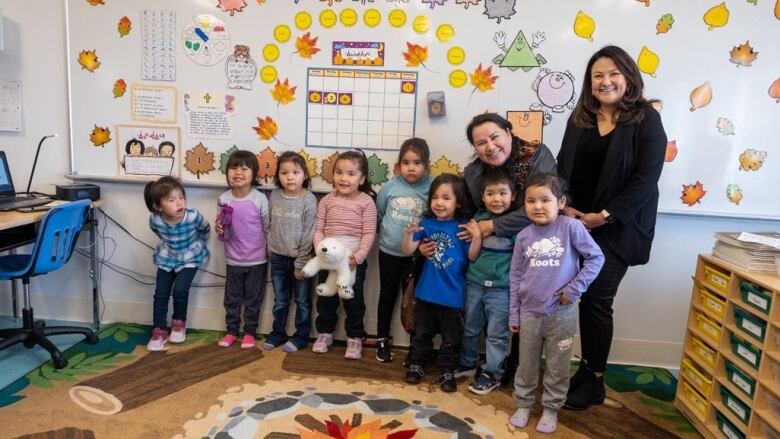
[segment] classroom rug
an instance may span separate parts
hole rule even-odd
[[[672,407],[676,380],[664,369],[611,365],[607,374],[608,398],[604,405],[580,412],[560,411],[558,433],[542,436],[533,430],[541,409],[534,411],[530,426],[520,430],[508,425],[507,419],[514,409],[510,388],[502,388],[482,397],[467,391],[468,380],[460,380],[457,393],[447,394],[426,383],[414,386],[403,383],[402,351],[394,363],[377,363],[372,348],[364,348],[364,358],[357,361],[344,360],[344,346],[335,346],[324,356],[305,350],[288,355],[279,349],[264,353],[261,349],[219,348],[216,343],[222,332],[188,329],[187,341],[180,345],[168,344],[165,352],[149,353],[144,348],[150,332],[149,326],[117,323],[106,326],[100,331],[100,343],[91,346],[80,342],[64,352],[70,363],[66,369],[55,370],[49,361],[0,391],[0,414],[3,438],[134,438],[295,439],[386,439],[429,438],[488,439],[545,437],[570,438],[685,438],[698,436],[689,423]]]

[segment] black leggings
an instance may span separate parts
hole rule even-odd
[[[408,275],[412,271],[414,260],[413,256],[401,257],[386,253],[380,250],[378,255],[380,282],[380,292],[377,313],[377,338],[390,338],[390,332],[392,323],[392,319],[400,289],[405,288],[408,280]]]
[[[613,312],[612,305],[620,283],[629,266],[623,261],[605,244],[599,243],[605,257],[605,262],[598,276],[583,295],[579,305],[579,322],[582,356],[593,371],[601,373],[605,371],[613,337]]]

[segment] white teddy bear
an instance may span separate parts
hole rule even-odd
[[[315,249],[316,256],[309,261],[302,269],[304,277],[313,277],[321,270],[329,270],[328,276],[325,282],[320,284],[315,288],[318,295],[327,297],[332,296],[337,293],[343,299],[352,299],[354,296],[353,286],[355,281],[355,271],[350,270],[349,263],[349,258],[352,254],[352,251],[345,247],[342,242],[334,238],[324,238]]]

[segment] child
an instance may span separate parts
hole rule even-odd
[[[519,429],[527,425],[536,387],[538,383],[539,363],[543,346],[546,357],[545,363],[544,390],[542,398],[543,413],[535,429],[543,433],[553,433],[557,428],[557,413],[566,400],[569,381],[572,340],[577,326],[575,303],[600,271],[604,261],[603,253],[585,228],[578,220],[558,214],[566,202],[564,182],[554,174],[539,173],[530,175],[525,184],[525,210],[532,223],[517,235],[510,271],[510,298],[509,327],[512,332],[519,333],[519,365],[516,373],[514,397],[518,408],[508,421]]]
[[[436,242],[436,249],[432,258],[425,260],[421,276],[415,288],[415,331],[412,337],[408,361],[409,367],[405,377],[406,382],[414,384],[421,382],[424,375],[423,366],[431,356],[434,336],[439,333],[442,339],[438,359],[441,375],[437,381],[444,392],[455,392],[457,388],[454,376],[463,329],[462,309],[465,291],[465,273],[468,261],[474,261],[480,252],[481,238],[478,223],[466,220],[471,214],[464,179],[451,174],[441,174],[433,180],[429,192],[428,203],[429,209],[420,223],[411,223],[405,228],[402,249],[404,254],[411,255],[417,248],[422,238]],[[470,244],[457,238],[457,232],[466,228],[473,236]]]
[[[224,244],[227,264],[224,300],[226,328],[227,333],[217,344],[222,347],[229,347],[237,340],[241,321],[241,313],[243,304],[243,334],[240,347],[246,349],[256,347],[255,336],[259,322],[261,306],[265,291],[265,283],[267,264],[266,237],[269,221],[267,197],[253,187],[256,181],[259,170],[257,159],[251,151],[239,150],[228,157],[226,178],[230,189],[222,194],[218,200],[219,213],[215,227],[218,237]]]
[[[263,350],[270,350],[282,344],[285,352],[292,353],[307,346],[311,328],[311,300],[309,288],[310,282],[304,278],[301,270],[311,257],[317,202],[316,197],[308,190],[310,179],[304,158],[298,153],[287,151],[279,157],[274,180],[277,187],[271,194],[271,222],[269,240],[271,274],[275,301],[273,309],[274,321],[272,331],[263,345]],[[295,324],[296,330],[294,335],[288,339],[286,328],[291,296],[296,305]]]
[[[392,318],[401,284],[406,280],[413,267],[413,257],[404,255],[401,250],[404,228],[409,222],[417,222],[422,215],[432,179],[427,173],[429,162],[429,149],[425,140],[411,137],[402,143],[395,169],[396,176],[383,186],[377,197],[377,213],[380,224],[379,251],[378,257],[380,282],[380,292],[377,313],[377,340],[376,359],[381,362],[391,362],[393,358],[390,330]]]
[[[376,232],[376,207],[373,200],[374,193],[368,180],[368,163],[365,154],[359,150],[349,150],[339,155],[334,165],[333,185],[335,189],[319,202],[313,243],[315,247],[326,237],[334,237],[343,242],[352,252],[349,263],[351,270],[357,270],[353,288],[354,298],[342,301],[346,315],[345,326],[347,337],[346,359],[360,359],[362,355],[362,341],[366,335],[363,322],[365,307],[363,296],[363,284],[367,267],[366,258],[373,244]],[[339,295],[326,297],[320,296],[317,301],[317,317],[315,323],[318,336],[312,348],[314,353],[326,353],[333,340],[333,333],[337,320],[337,311],[339,304]],[[320,276],[324,281],[324,271]]]
[[[482,395],[487,394],[500,385],[504,373],[503,362],[508,352],[510,335],[508,328],[509,294],[509,270],[515,238],[502,237],[491,235],[482,239],[482,248],[477,260],[469,265],[466,276],[466,296],[464,308],[464,331],[459,360],[459,366],[455,373],[456,377],[467,375],[463,372],[474,371],[479,358],[478,343],[486,322],[486,360],[475,380],[468,388],[471,392]],[[491,220],[507,212],[514,203],[516,196],[514,180],[502,168],[485,173],[482,190],[482,200],[486,209],[478,212],[474,217],[474,221]]]
[[[165,176],[153,182],[147,183],[144,189],[144,198],[146,206],[152,214],[149,219],[149,228],[162,240],[155,248],[153,257],[154,263],[158,266],[153,305],[153,325],[152,336],[147,345],[148,351],[162,351],[167,340],[176,343],[184,343],[186,336],[186,319],[189,289],[199,266],[208,258],[209,254],[206,243],[210,230],[209,224],[197,210],[186,208],[185,190],[181,183],[173,177]],[[168,302],[173,294],[173,305],[172,326],[170,336],[167,324]]]

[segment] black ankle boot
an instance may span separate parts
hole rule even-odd
[[[579,367],[574,375],[570,379],[568,394],[571,394],[578,388],[583,384],[590,375],[594,375],[592,371],[588,367],[586,362],[584,359],[580,359]]]
[[[568,394],[564,407],[571,410],[584,410],[593,405],[598,405],[603,403],[605,398],[605,392],[603,376],[597,376],[591,372],[586,375],[584,382],[572,392]]]

